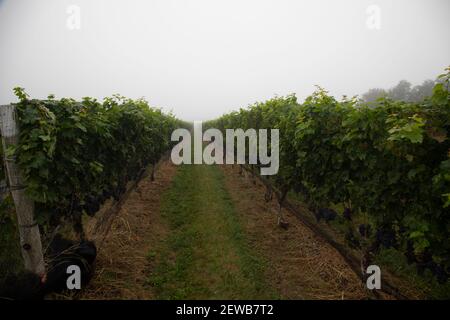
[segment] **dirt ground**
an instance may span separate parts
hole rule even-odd
[[[154,298],[152,291],[146,288],[145,283],[148,265],[147,260],[147,255],[149,251],[157,242],[166,237],[167,230],[165,224],[161,223],[160,208],[161,195],[168,189],[177,169],[170,161],[163,161],[155,172],[155,180],[151,181],[149,173],[141,180],[137,187],[130,195],[115,218],[106,237],[99,246],[96,267],[96,274],[88,287],[83,292],[81,299],[150,299]]]
[[[283,209],[284,218],[289,224],[289,228],[285,230],[277,226],[277,203],[274,198],[269,204],[264,201],[264,187],[259,184],[254,184],[252,179],[245,174],[240,176],[237,166],[221,166],[225,173],[227,189],[231,196],[239,213],[244,228],[251,242],[252,247],[265,257],[270,266],[267,276],[280,293],[283,298],[290,299],[366,299],[368,296],[359,279],[354,273],[335,249],[318,237],[309,229],[303,225],[288,211]]]
[[[231,166],[221,166],[220,170],[224,173],[224,191],[228,192],[249,247],[253,252],[264,260],[266,265],[264,277],[269,285],[277,292],[279,297],[285,299],[367,299],[369,295],[358,278],[335,249],[316,235],[287,211],[283,210],[284,218],[290,224],[286,231],[277,225],[277,204],[275,199],[268,203],[264,202],[264,186],[253,183],[251,178],[239,174],[237,167]],[[136,190],[131,192],[128,198],[115,218],[107,235],[99,246],[96,274],[91,282],[81,295],[81,299],[156,299],[156,295],[146,281],[152,270],[148,255],[156,247],[160,246],[161,242],[168,238],[170,230],[167,223],[161,215],[160,207],[163,194],[170,188],[178,168],[169,161],[164,161],[156,171],[156,180],[151,182],[149,174],[141,180]]]

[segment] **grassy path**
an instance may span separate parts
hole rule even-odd
[[[266,264],[263,259],[251,250],[241,228],[241,224],[230,196],[225,187],[223,172],[216,166],[193,165],[180,167],[169,190],[162,197],[161,216],[167,221],[170,233],[167,238],[149,252],[147,257],[151,266],[147,282],[154,290],[159,299],[233,299],[278,298],[275,292],[265,281]]]
[[[290,224],[287,230],[276,226],[276,213],[278,206],[275,199],[269,202],[264,200],[264,187],[231,166],[218,166],[196,165],[176,166],[165,160],[158,168],[154,182],[149,175],[142,180],[123,205],[100,245],[95,276],[83,293],[81,299],[313,299],[363,299],[367,296],[359,279],[336,251],[284,209],[285,220]]]

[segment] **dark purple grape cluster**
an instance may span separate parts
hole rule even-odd
[[[321,219],[325,220],[327,222],[331,221],[336,219],[337,213],[335,210],[328,208],[322,208],[320,209],[314,211],[314,212],[317,222],[320,222]]]
[[[377,247],[382,246],[388,249],[393,247],[394,248],[398,248],[398,243],[395,232],[390,226],[381,226],[376,232],[375,237],[376,245]]]
[[[372,232],[371,225],[369,224],[360,224],[358,228],[359,233],[362,237],[367,238],[369,238],[371,236]]]
[[[343,215],[344,219],[348,220],[349,221],[353,220],[352,219],[352,213],[350,208],[345,208],[343,212]]]
[[[429,250],[425,250],[425,251],[419,254],[415,254],[414,247],[412,241],[408,241],[407,244],[405,254],[408,264],[416,263],[417,274],[423,275],[427,269],[434,275],[439,284],[443,284],[447,282],[449,278],[450,274],[450,270],[446,270],[443,266],[435,262]]]

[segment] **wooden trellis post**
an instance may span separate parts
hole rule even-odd
[[[45,266],[43,257],[41,239],[38,225],[34,218],[34,201],[25,195],[24,180],[16,161],[15,157],[7,154],[7,149],[11,146],[16,146],[19,141],[19,127],[16,118],[16,111],[14,105],[0,106],[0,113],[1,131],[3,147],[3,153],[6,169],[6,173],[9,183],[10,189],[15,205],[19,230],[21,251],[26,269],[40,275],[45,274]]]

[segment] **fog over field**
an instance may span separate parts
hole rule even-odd
[[[116,93],[133,98],[146,97],[152,105],[173,111],[176,116],[186,120],[204,120],[214,118],[224,113],[273,96],[294,93],[301,99],[312,93],[317,83],[337,96],[361,94],[374,87],[390,88],[403,78],[415,85],[439,75],[449,63],[450,45],[448,38],[450,27],[450,0],[350,0],[346,1],[248,0],[151,0],[94,0],[0,0],[0,104],[16,101],[12,89],[16,86],[24,87],[32,97],[42,98],[50,93],[77,98],[92,96],[100,98]]]

